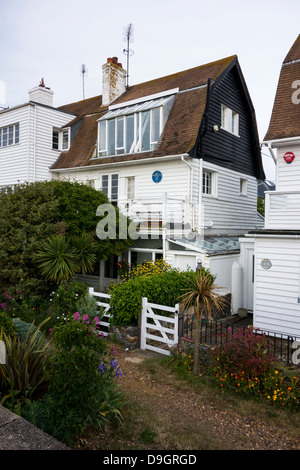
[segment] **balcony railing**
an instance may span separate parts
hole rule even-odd
[[[174,235],[185,236],[195,229],[195,209],[194,205],[188,203],[186,200],[178,198],[172,198],[164,194],[162,198],[158,198],[131,200],[119,200],[118,205],[123,215],[127,216],[134,222],[139,225],[140,233],[156,234],[160,234],[164,228],[168,234],[172,233]]]

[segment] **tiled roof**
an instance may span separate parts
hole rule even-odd
[[[81,125],[69,150],[63,153],[51,168],[56,169],[73,168],[98,164],[134,160],[152,157],[154,158],[167,155],[176,155],[189,152],[195,143],[199,130],[206,102],[206,87],[209,77],[213,83],[237,57],[232,56],[211,63],[143,83],[131,86],[118,98],[112,103],[115,105],[147,96],[164,92],[175,88],[179,89],[159,143],[154,151],[129,155],[121,155],[93,160],[89,160],[94,153],[97,137],[97,120],[108,110],[102,106],[102,97],[100,96],[60,107],[61,110],[73,113],[77,116],[72,123],[81,120]]]
[[[299,85],[295,88],[295,82],[300,80],[300,35],[299,35],[287,55],[283,62],[280,74],[275,98],[271,117],[268,130],[264,139],[266,141],[300,136],[300,102],[298,105],[293,98],[293,94],[299,89]],[[300,96],[298,92],[297,96],[298,100]],[[294,83],[294,89],[292,86]]]

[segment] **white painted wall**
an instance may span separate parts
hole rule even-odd
[[[59,156],[60,152],[52,149],[52,131],[53,127],[59,128],[68,123],[74,116],[49,107],[30,103],[24,105],[0,112],[0,128],[5,127],[11,124],[19,123],[20,127],[20,138],[18,144],[5,147],[0,147],[0,187],[27,182],[39,181],[52,178],[49,168]]]
[[[203,233],[203,223],[205,228],[205,235],[236,234],[243,234],[249,230],[257,228],[257,183],[255,178],[210,164],[203,163],[196,160],[185,158],[185,162],[179,157],[175,159],[161,159],[117,165],[101,165],[88,169],[81,170],[77,169],[53,173],[54,177],[86,181],[93,180],[95,188],[101,189],[102,174],[110,175],[115,173],[119,174],[119,207],[125,207],[126,200],[126,178],[135,176],[135,201],[142,204],[153,203],[162,204],[164,194],[168,195],[169,210],[180,211],[180,202],[186,205],[185,209],[189,211],[189,221],[192,227]],[[216,197],[202,195],[202,187],[201,166],[218,173],[218,189]],[[247,179],[247,195],[240,195],[240,178]],[[153,183],[152,178],[152,173],[157,170],[162,172],[162,179],[160,183]],[[202,206],[199,214],[199,200]]]
[[[300,305],[299,301],[300,293],[300,239],[286,236],[279,237],[268,237],[256,238],[255,243],[255,262],[256,270],[254,290],[254,313],[253,322],[255,327],[288,335],[294,335],[300,337]],[[270,260],[271,264],[270,269],[264,269],[261,264],[264,259]]]
[[[205,231],[206,235],[223,234],[243,234],[256,228],[258,223],[257,214],[257,183],[256,178],[237,172],[203,162],[203,168],[216,172],[217,176],[217,194],[214,196],[202,195],[202,199],[204,214],[204,225],[207,227]],[[240,195],[240,179],[247,179],[247,195]]]
[[[276,187],[276,191],[299,191],[300,175],[300,143],[291,142],[291,143],[286,142],[284,146],[280,145],[277,150],[277,172]],[[295,157],[294,161],[291,163],[286,163],[283,157],[286,152],[290,152],[294,153]]]

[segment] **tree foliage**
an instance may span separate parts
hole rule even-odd
[[[125,250],[132,242],[128,239],[111,239],[99,240],[96,235],[96,227],[100,219],[96,212],[99,205],[108,203],[108,199],[102,192],[82,183],[56,180],[41,182],[27,183],[16,186],[14,191],[0,195],[0,285],[2,289],[13,294],[20,290],[34,296],[53,288],[41,273],[41,268],[38,267],[38,253],[43,244],[52,237],[58,235],[65,237],[79,237],[84,233],[89,234],[96,243],[95,255],[97,260],[106,259]]]

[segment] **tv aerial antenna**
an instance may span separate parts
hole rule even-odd
[[[85,86],[84,77],[86,72],[86,68],[85,64],[82,64],[81,69],[82,78],[83,94],[83,99],[85,99]]]
[[[133,50],[129,48],[130,43],[134,42],[133,41],[133,26],[131,22],[125,29],[124,27],[124,41],[128,42],[127,43],[127,48],[122,50],[125,55],[127,55],[127,66],[126,83],[126,87],[130,86],[129,85],[129,57],[133,55],[134,53],[134,51]]]

